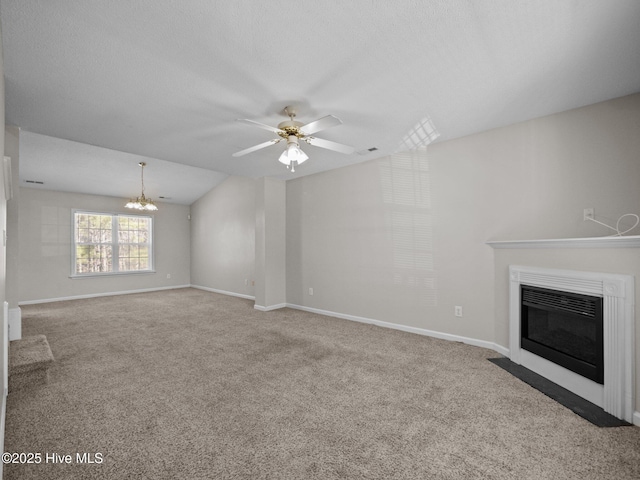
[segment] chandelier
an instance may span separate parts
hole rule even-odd
[[[138,164],[141,168],[141,196],[136,198],[135,200],[131,199],[128,202],[125,206],[127,208],[142,210],[154,211],[158,210],[158,208],[151,199],[147,199],[144,194],[144,181],[143,174],[144,168],[146,165],[145,161]]]

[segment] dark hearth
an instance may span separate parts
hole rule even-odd
[[[612,415],[606,412],[600,407],[590,402],[566,389],[526,368],[514,363],[507,358],[501,357],[499,358],[488,358],[489,361],[502,368],[516,377],[569,409],[586,420],[599,427],[612,427],[631,426],[631,424]]]

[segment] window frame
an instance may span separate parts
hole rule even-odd
[[[127,275],[137,275],[152,274],[156,273],[155,268],[155,250],[154,246],[155,226],[155,216],[148,214],[139,214],[124,212],[115,212],[95,211],[83,209],[72,209],[71,214],[71,271],[70,278],[75,279],[84,278]],[[82,244],[77,244],[76,231],[76,221],[78,214],[110,216],[112,223],[112,242],[105,245],[111,245],[112,251],[112,263],[114,270],[106,272],[93,272],[81,273],[77,272],[77,246]],[[118,240],[118,217],[135,217],[148,219],[150,223],[150,231],[149,240],[147,243],[149,251],[149,264],[147,269],[143,270],[133,270],[119,271],[119,251],[120,243]]]

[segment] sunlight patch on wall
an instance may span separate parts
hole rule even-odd
[[[430,173],[426,148],[419,148],[412,151],[398,153],[379,161],[383,201],[387,210],[385,217],[392,243],[393,263],[393,282],[395,286],[413,289],[418,292],[418,301],[423,306],[437,306],[437,285],[433,249],[433,219],[431,209]]]
[[[381,161],[381,175],[383,195],[384,204],[403,205],[419,208],[431,209],[430,183],[426,149],[421,149],[411,152],[397,153],[391,156],[387,160]]]
[[[394,248],[394,267],[407,269],[426,270],[433,271],[434,266],[433,262],[432,247],[432,228],[430,215],[413,212],[391,211],[392,236]]]

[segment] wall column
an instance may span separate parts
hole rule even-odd
[[[258,181],[256,192],[255,267],[255,308],[264,311],[285,307],[286,303],[286,183],[280,180],[264,177]]]

